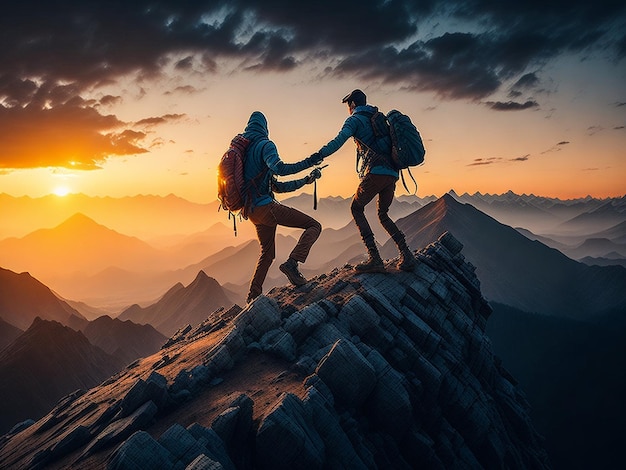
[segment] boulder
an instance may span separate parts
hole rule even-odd
[[[340,339],[333,346],[328,354],[322,358],[316,369],[316,373],[330,389],[336,401],[350,407],[358,407],[363,404],[375,386],[376,376],[374,368],[350,341]]]

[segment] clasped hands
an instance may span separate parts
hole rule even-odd
[[[309,184],[313,182],[317,179],[321,178],[322,174],[320,168],[314,168],[306,178],[306,184]],[[317,152],[307,158],[307,160],[310,164],[312,166],[320,165],[323,161],[323,157]]]

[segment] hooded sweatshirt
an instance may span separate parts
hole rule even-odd
[[[276,181],[275,175],[282,176],[295,174],[312,166],[306,159],[296,163],[285,163],[280,159],[276,146],[269,138],[268,124],[264,115],[260,111],[255,111],[251,115],[246,127],[242,135],[252,141],[247,151],[244,169],[244,177],[247,183],[251,185],[253,198],[252,207],[265,205],[275,200],[273,192],[287,192],[297,190],[306,183],[307,178],[284,182]]]
[[[368,147],[373,149],[382,154],[387,155],[391,155],[391,138],[386,136],[377,140],[369,118],[378,108],[368,105],[364,105],[355,107],[353,112],[345,121],[338,135],[319,150],[321,156],[326,157],[334,153],[341,148],[348,138],[353,137],[363,143]],[[383,175],[387,175],[399,178],[399,172],[392,168],[390,163],[385,162],[366,169],[365,174],[369,173]]]

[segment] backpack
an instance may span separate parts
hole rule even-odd
[[[221,209],[227,210],[229,214],[229,220],[232,216],[235,235],[237,235],[236,220],[236,212],[238,212],[241,218],[247,218],[247,212],[250,201],[250,194],[249,185],[246,185],[244,175],[244,166],[247,150],[251,141],[241,135],[237,135],[232,140],[229,147],[223,155],[218,165],[217,172],[217,188],[219,203],[218,211]]]
[[[391,164],[393,168],[399,171],[405,189],[409,192],[402,172],[403,168],[407,170],[416,187],[414,195],[417,190],[417,184],[409,168],[424,163],[425,150],[421,136],[419,132],[408,116],[395,109],[390,111],[385,115],[381,112],[377,110],[373,113],[362,113],[365,114],[371,114],[370,120],[376,139],[386,136],[390,136],[391,140]]]
[[[387,113],[387,117],[392,145],[392,150],[391,155],[393,164],[397,170],[407,169],[412,166],[416,166],[424,163],[425,150],[421,136],[419,132],[408,116],[397,110],[392,110]]]

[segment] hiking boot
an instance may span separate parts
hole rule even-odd
[[[380,256],[372,256],[370,255],[369,259],[358,264],[354,268],[355,271],[362,273],[368,273],[381,272],[379,273],[385,272],[385,267],[383,262]]]
[[[302,286],[308,282],[304,276],[299,272],[298,267],[298,262],[290,257],[287,261],[279,266],[280,271],[284,273],[290,282],[295,286]]]

